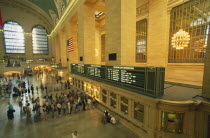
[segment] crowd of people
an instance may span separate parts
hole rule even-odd
[[[89,110],[95,107],[96,100],[94,96],[92,97],[87,94],[81,90],[77,90],[70,85],[69,81],[61,82],[60,79],[54,79],[52,86],[60,83],[59,88],[60,92],[56,92],[54,89],[50,91],[50,87],[47,85],[42,83],[43,74],[38,73],[37,80],[39,85],[34,86],[31,81],[29,86],[29,80],[26,76],[26,80],[24,77],[15,78],[5,78],[0,80],[0,96],[6,98],[6,97],[10,98],[13,92],[13,98],[17,96],[19,100],[18,104],[19,104],[21,116],[25,115],[27,120],[32,120],[36,121],[47,120],[57,118],[60,116],[65,116],[69,114],[76,113],[83,111]],[[105,111],[102,119],[104,124],[109,123],[116,124],[116,120],[113,115]],[[7,115],[8,119],[14,119],[14,114],[15,110],[10,102],[8,102],[8,108]],[[76,138],[78,136],[78,132],[74,131],[71,136]]]
[[[50,95],[46,94],[43,98],[44,98],[44,101],[42,105],[41,106],[40,97],[34,98],[31,99],[31,102],[30,103],[27,97],[26,98],[25,104],[23,103],[23,99],[20,99],[19,103],[20,109],[20,111],[26,113],[27,119],[30,119],[33,111],[36,119],[40,119],[41,115],[42,112],[43,114],[44,120],[47,120],[48,118],[48,114],[51,114],[51,118],[55,118],[58,116],[70,114],[74,112],[75,113],[82,111],[89,110],[95,106],[95,101],[96,103],[95,97],[90,97],[82,91],[80,91],[68,90],[71,92],[67,93],[59,93],[61,94],[56,93],[55,97],[52,93]]]

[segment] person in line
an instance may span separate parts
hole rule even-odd
[[[45,103],[42,108],[43,109],[44,119],[45,120],[47,120],[47,107]]]
[[[78,136],[78,132],[75,130],[72,134],[72,138],[77,138]]]
[[[71,105],[69,100],[67,104],[68,108],[68,112],[70,115],[71,111]]]
[[[86,109],[90,110],[91,108],[91,99],[89,97],[87,101],[88,108]]]
[[[27,119],[30,119],[31,117],[31,110],[30,103],[28,103],[26,109]]]
[[[112,115],[110,115],[111,119],[110,120],[111,124],[115,125],[116,124],[116,120],[114,116]]]
[[[8,104],[9,105],[7,113],[8,119],[12,119],[11,120],[14,118],[14,114],[13,114],[15,111],[11,103],[9,101]]]
[[[95,108],[96,104],[96,100],[94,95],[92,100],[93,104],[93,108]]]
[[[19,102],[20,112],[22,112],[23,108],[23,101],[22,103],[23,99],[19,99],[21,100]]]
[[[39,87],[37,85],[36,87],[37,93],[38,95],[38,91]]]
[[[30,94],[30,87],[28,87],[28,94]]]
[[[61,116],[61,105],[58,101],[57,105],[58,113],[59,116]]]
[[[66,106],[65,102],[62,103],[63,115],[66,115]]]
[[[34,87],[35,86],[31,85],[32,96],[34,93]]]

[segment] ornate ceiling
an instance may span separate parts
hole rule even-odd
[[[30,2],[34,4],[40,8],[51,17],[54,23],[55,25],[59,19],[65,10],[65,9],[67,6],[72,0],[27,0]]]

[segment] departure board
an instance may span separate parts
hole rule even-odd
[[[144,81],[145,79],[144,70],[138,70],[138,68],[130,67],[123,67],[115,66],[111,67],[113,66],[108,66],[107,69],[107,79],[110,80],[119,82],[128,84],[138,86],[144,88]]]
[[[83,74],[87,76],[91,76],[95,78],[101,78],[101,80],[106,80],[110,82],[116,82],[116,84],[120,84],[120,86],[132,86],[136,88],[143,88],[141,89],[141,93],[142,92],[148,91],[146,93],[151,95],[159,95],[163,94],[164,86],[164,77],[165,69],[161,67],[136,67],[116,66],[94,65],[86,64],[85,64],[72,64],[71,67],[71,71],[72,73]],[[156,92],[154,91],[158,91],[158,94]],[[142,89],[146,89],[144,90],[142,90]]]
[[[84,73],[84,64],[78,64],[76,67],[77,72],[80,73]]]

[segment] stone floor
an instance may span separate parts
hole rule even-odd
[[[59,138],[72,138],[71,133],[75,130],[77,130],[79,134],[79,138],[137,138],[137,136],[124,126],[119,123],[116,125],[107,124],[105,125],[101,123],[102,114],[97,109],[93,109],[72,114],[64,116],[58,116],[53,120],[49,114],[48,116],[48,120],[46,121],[42,119],[38,121],[35,120],[33,113],[31,119],[27,120],[25,114],[20,112],[20,109],[18,105],[19,97],[14,98],[0,98],[0,138]],[[27,79],[26,82],[35,86],[41,83],[45,83],[47,82],[53,84],[56,82],[44,76],[40,79],[33,78]],[[16,111],[14,114],[15,118],[12,120],[7,120],[7,116],[8,100],[12,103]],[[40,98],[44,96],[44,94],[40,92],[39,93],[35,92],[33,96],[31,94],[27,95],[30,101],[32,97],[40,96]],[[50,92],[54,95],[64,91],[59,91],[55,92]],[[25,102],[26,96],[23,97]],[[15,81],[14,84],[15,86]]]

